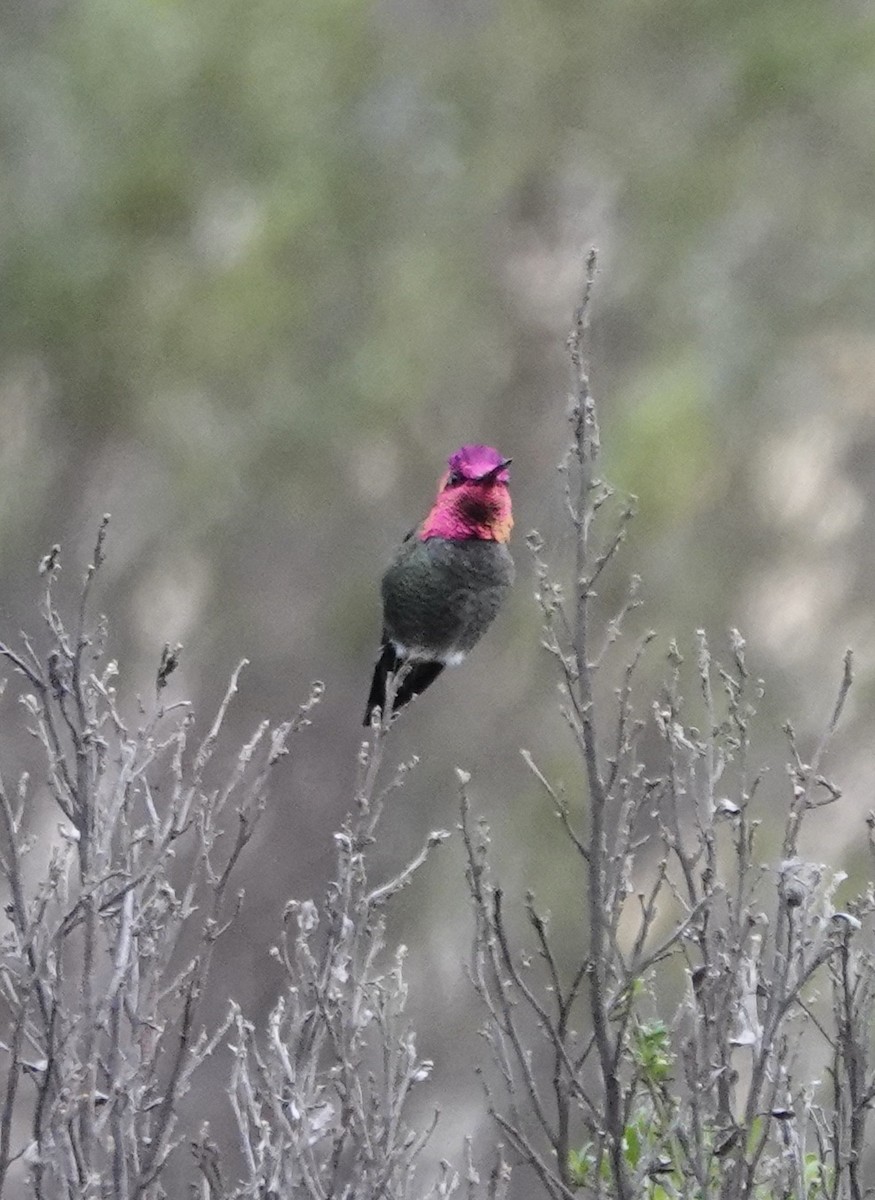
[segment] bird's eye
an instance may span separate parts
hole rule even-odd
[[[449,473],[447,482],[450,487],[459,486],[464,481],[464,477],[460,471],[454,470]]]

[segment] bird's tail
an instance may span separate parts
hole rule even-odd
[[[390,641],[385,641],[375,668],[365,713],[363,724],[369,726],[375,708],[385,709],[387,680],[389,675],[397,673],[404,661],[398,654]],[[438,661],[413,661],[409,666],[396,692],[392,707],[394,713],[423,691],[437,678],[444,668],[444,664]]]

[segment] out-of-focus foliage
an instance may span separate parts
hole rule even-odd
[[[875,689],[875,544],[875,223],[875,15],[861,0],[702,0],[387,0],[369,5],[351,0],[11,0],[0,15],[0,617],[6,631],[28,624],[36,559],[57,540],[85,560],[98,513],[112,511],[106,604],[124,659],[151,680],[164,642],[184,642],[183,689],[208,703],[241,652],[253,661],[238,711],[283,716],[317,676],[327,680],[325,711],[274,815],[243,916],[247,935],[227,978],[271,1002],[262,920],[316,887],[330,856],[330,832],[346,805],[378,622],[376,582],[392,546],[424,512],[446,455],[464,440],[488,440],[513,456],[518,531],[537,525],[558,555],[566,548],[555,465],[563,453],[565,368],[562,344],[587,245],[602,248],[593,348],[609,475],[641,500],[628,563],[644,577],[645,622],[667,638],[740,625],[776,696],[775,721],[791,712],[803,728],[820,726],[846,642],[858,648],[857,728],[866,728]],[[561,911],[562,880],[543,882],[553,836],[517,759],[521,743],[560,769],[568,748],[561,724],[543,701],[545,679],[526,551],[517,538],[520,582],[513,605],[470,662],[415,706],[400,737],[424,758],[398,842],[415,846],[449,800],[448,768],[460,761],[493,782],[484,807],[514,804],[503,835],[524,880],[538,879]],[[463,999],[461,910],[448,905],[444,940],[426,945],[436,1031]],[[868,749],[858,745],[843,782],[867,805]],[[839,855],[859,830],[824,827],[822,853]],[[434,879],[436,904],[453,881]]]

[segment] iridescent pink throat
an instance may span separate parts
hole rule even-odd
[[[433,537],[461,540],[477,539],[508,542],[513,524],[510,494],[505,484],[497,483],[485,486],[476,482],[470,482],[440,492],[430,513],[418,531],[419,539],[425,541]]]

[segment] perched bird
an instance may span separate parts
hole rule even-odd
[[[513,523],[508,485],[510,461],[488,445],[464,445],[448,459],[449,469],[441,479],[436,500],[424,522],[406,537],[382,579],[383,621],[382,645],[366,708],[364,724],[368,726],[375,708],[385,709],[387,676],[410,664],[394,698],[393,711],[398,709],[429,686],[447,665],[458,665],[490,625],[513,581],[514,565],[507,544]]]

